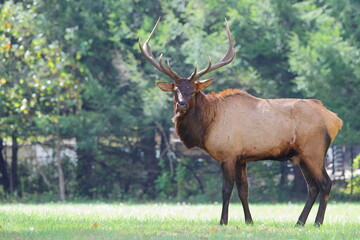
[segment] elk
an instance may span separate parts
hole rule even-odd
[[[248,202],[248,186],[246,164],[253,161],[264,160],[289,160],[294,164],[299,164],[304,177],[307,183],[308,195],[306,203],[296,225],[303,226],[315,201],[319,194],[320,202],[315,221],[316,226],[322,225],[331,189],[332,183],[324,167],[324,159],[328,148],[333,141],[342,126],[342,121],[336,114],[325,108],[319,100],[311,99],[265,99],[259,98],[239,89],[228,89],[222,92],[205,94],[201,90],[205,90],[215,79],[197,80],[208,73],[230,63],[236,55],[228,23],[225,22],[229,46],[225,56],[213,66],[210,57],[207,67],[198,72],[196,65],[191,75],[187,78],[183,78],[174,71],[167,60],[167,67],[163,65],[161,53],[159,60],[154,59],[149,42],[160,20],[160,17],[143,46],[139,38],[139,46],[142,53],[153,66],[175,81],[173,83],[157,82],[157,86],[163,91],[173,93],[174,115],[173,121],[178,135],[187,148],[199,147],[221,164],[223,178],[222,189],[222,210],[220,224],[225,226],[228,222],[228,210],[230,197],[235,183],[237,187],[239,197],[243,207],[245,221],[248,225],[253,223]]]

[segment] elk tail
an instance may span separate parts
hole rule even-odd
[[[334,113],[330,111],[327,111],[327,113],[325,117],[327,130],[332,143],[338,133],[338,131],[342,128],[343,124],[343,121]]]

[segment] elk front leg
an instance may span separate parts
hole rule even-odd
[[[245,223],[248,224],[253,224],[253,222],[249,208],[248,199],[248,185],[246,167],[246,163],[240,163],[240,161],[238,161],[236,165],[236,182],[238,193],[238,195],[241,201],[243,208],[245,219]]]
[[[223,181],[222,190],[222,195],[223,201],[221,217],[220,224],[223,225],[227,225],[228,221],[228,211],[230,199],[232,192],[234,184],[234,166],[229,164],[223,161],[222,166]]]

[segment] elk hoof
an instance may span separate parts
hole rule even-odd
[[[227,225],[227,221],[223,220],[220,221],[220,225],[224,226],[222,225]]]
[[[295,226],[296,227],[302,227],[306,224],[304,223],[299,220],[298,220]]]
[[[316,227],[321,227],[322,224],[319,222],[315,222],[314,225]]]
[[[253,221],[251,220],[245,220],[245,223],[248,225],[253,225]]]

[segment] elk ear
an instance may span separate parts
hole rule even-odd
[[[214,78],[211,78],[209,79],[197,81],[195,81],[196,91],[200,91],[205,89],[211,85],[214,80]]]
[[[172,83],[160,82],[155,83],[157,84],[157,85],[162,91],[167,92],[171,92],[173,90],[174,86],[174,84]]]

